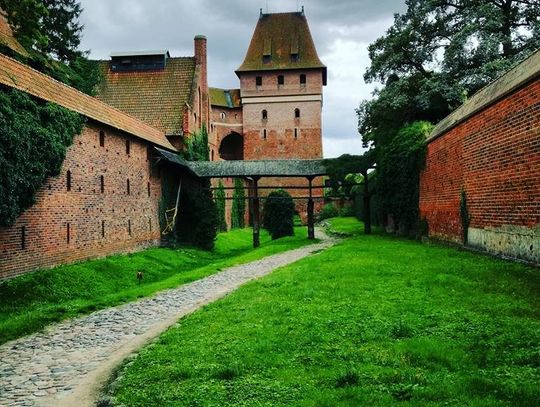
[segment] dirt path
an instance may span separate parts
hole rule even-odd
[[[261,277],[280,267],[287,265],[332,245],[336,242],[318,230],[319,243],[267,257],[260,260],[226,269],[221,272],[174,289],[163,291],[149,298],[96,312],[84,317],[66,321],[49,327],[43,332],[31,335],[0,346],[0,406],[73,406],[82,407],[95,405],[98,391],[118,364],[130,354],[171,326],[180,318],[211,302],[221,298],[250,280]]]

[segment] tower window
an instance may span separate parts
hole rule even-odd
[[[105,135],[104,131],[100,131],[99,134],[99,143],[101,147],[104,147],[105,139]]]
[[[101,225],[101,233],[103,239],[105,236],[105,222],[106,221],[102,220]]]
[[[126,184],[127,190],[126,188],[127,194],[128,195],[130,195],[130,181],[129,179],[125,180],[127,181]]]
[[[66,174],[66,183],[67,191],[71,191],[71,184],[72,182],[71,171],[68,170]]]
[[[284,85],[284,76],[282,75],[278,75],[278,85]]]
[[[267,138],[267,130],[265,129],[263,129],[263,139],[266,140]]]
[[[300,83],[301,85],[305,85],[306,83],[306,76],[305,74],[301,74],[300,77]]]
[[[132,234],[131,225],[131,221],[129,218],[128,223],[128,232],[131,237]]]
[[[152,148],[151,146],[147,146],[147,149],[146,160],[149,161],[152,159]]]
[[[66,233],[67,233],[67,242],[69,245],[70,241],[70,223],[67,223]]]
[[[300,118],[300,109],[296,108],[294,112],[295,118]]]
[[[267,120],[268,116],[268,114],[267,110],[262,110],[262,120]]]
[[[271,62],[271,55],[263,55],[263,60],[262,58],[263,64],[267,64]]]
[[[294,130],[294,139],[297,139],[298,135],[298,130],[296,127]]]
[[[126,154],[129,155],[130,153],[130,140],[126,140]]]
[[[100,189],[101,193],[104,193],[104,177],[102,174],[100,177]]]
[[[226,117],[226,113],[225,112],[221,112],[220,115],[221,119],[225,119]]]
[[[262,86],[262,76],[257,76],[256,79],[256,86]]]
[[[147,184],[147,192],[149,198],[151,195],[151,186],[149,181]]]

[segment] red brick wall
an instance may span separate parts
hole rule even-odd
[[[69,148],[59,176],[48,179],[37,195],[36,203],[19,217],[12,227],[0,229],[0,280],[39,268],[45,268],[60,264],[132,250],[157,243],[160,237],[158,211],[161,189],[159,178],[153,176],[147,156],[147,144],[117,131],[90,123],[81,134],[75,137],[73,145]],[[71,190],[67,190],[66,173],[69,169],[72,175]],[[101,148],[99,140],[99,130],[105,130],[105,144]],[[21,243],[21,227],[25,227],[25,249]],[[126,140],[130,140],[130,155],[126,154]],[[104,175],[104,193],[101,193],[101,179]],[[130,193],[127,195],[127,179],[130,179]],[[67,228],[68,222],[70,231],[69,244],[67,240]],[[102,238],[102,220],[105,227],[105,236]],[[150,184],[150,196],[148,196],[148,184]],[[128,230],[131,221],[131,236]]]
[[[322,70],[293,71],[284,71],[247,73],[241,75],[241,93],[243,104],[244,156],[246,160],[267,159],[311,159],[322,158],[322,126],[321,122],[322,106]],[[306,178],[264,178],[258,184],[262,186],[284,186],[307,185]],[[307,202],[299,199],[296,203],[296,208],[305,221]],[[308,196],[308,191],[304,189],[288,190],[293,196]],[[306,74],[306,84],[300,84],[300,74]],[[278,75],[284,75],[284,85],[278,85]],[[262,86],[256,86],[256,76],[262,76]],[[322,186],[322,179],[316,179],[313,186]],[[313,195],[322,195],[322,190],[317,188]],[[299,109],[301,117],[295,118],[295,109]],[[267,119],[263,119],[262,110],[267,110]],[[271,191],[263,190],[260,195],[266,195]],[[321,207],[319,202],[315,208]],[[263,136],[266,129],[266,138]]]
[[[462,230],[460,216],[460,190],[466,191],[471,219],[470,228],[497,230],[515,227],[527,231],[540,225],[540,80],[536,80],[476,114],[428,144],[426,167],[421,175],[420,196],[420,214],[428,220],[430,235],[450,240],[462,241]],[[532,244],[525,249],[532,252],[540,249]],[[533,231],[531,242],[540,239]],[[498,245],[505,243],[499,239]],[[490,245],[486,238],[485,244]]]

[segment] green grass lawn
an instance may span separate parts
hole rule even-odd
[[[115,404],[129,406],[490,406],[540,406],[540,275],[537,269],[447,247],[428,245],[384,235],[365,236],[358,234],[329,249],[247,284],[232,294],[184,318],[156,341],[142,350],[137,358],[119,370],[119,376],[108,388]],[[352,232],[363,229],[355,220],[332,220],[335,229]]]
[[[266,256],[312,243],[307,240],[307,231],[303,228],[296,228],[295,236],[272,241],[267,232],[261,229],[261,247],[252,250],[252,229],[236,230],[218,235],[214,251],[210,252],[188,247],[181,247],[176,249],[162,248],[154,248],[127,255],[118,255],[37,272],[5,281],[0,283],[0,344],[10,340],[36,331],[53,322],[136,299],[153,294],[157,291],[178,286],[214,273],[226,267],[259,259]],[[144,277],[140,286],[135,276],[138,270],[143,270]]]

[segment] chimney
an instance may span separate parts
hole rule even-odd
[[[200,73],[199,90],[200,88],[199,97],[198,110],[201,123],[205,123],[208,128],[209,122],[209,109],[208,105],[209,101],[208,96],[207,67],[207,38],[203,35],[196,35],[194,38],[194,55],[196,66]]]

